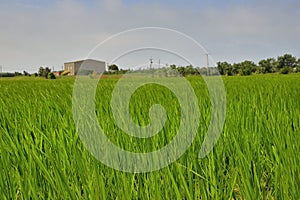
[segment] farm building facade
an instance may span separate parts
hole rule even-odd
[[[105,71],[105,62],[97,60],[89,59],[85,59],[87,60],[81,60],[70,62],[64,63],[64,71],[68,71],[69,73],[69,75],[77,75],[80,69],[80,67],[83,67],[85,71],[90,71],[92,72],[96,71],[97,73],[101,73]]]

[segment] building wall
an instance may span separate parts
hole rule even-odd
[[[74,69],[74,75],[77,75],[80,68],[80,67],[84,61],[77,61],[79,62],[75,62]]]
[[[71,63],[65,63],[64,66],[64,70],[66,71],[70,71],[69,75],[75,75],[75,70],[74,72],[75,67],[75,63],[73,62],[69,62]]]
[[[77,75],[82,64],[85,64],[82,66],[86,69],[84,70],[89,70],[93,71],[97,73],[101,73],[105,71],[105,62],[100,61],[96,60],[89,59],[85,60],[72,62],[64,63],[64,68],[65,72],[66,70],[70,71],[69,75]]]

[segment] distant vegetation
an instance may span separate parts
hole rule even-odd
[[[50,71],[52,70],[47,67],[46,68],[40,67],[39,70],[38,75],[39,77],[43,77],[47,79],[56,79],[56,77],[54,73]]]
[[[23,71],[23,73],[17,72],[11,73],[7,72],[3,73],[0,73],[0,77],[11,77],[26,76],[39,77],[43,77],[47,79],[55,79],[56,77],[54,73],[50,71],[52,70],[51,69],[47,67],[46,68],[40,67],[38,73],[33,73],[31,74],[26,71]]]
[[[224,62],[218,62],[217,64],[217,68],[221,75],[228,75],[228,76],[240,74],[238,75],[250,75],[253,73],[261,74],[270,73],[278,73],[282,74],[295,73],[300,72],[300,58],[298,58],[298,59],[290,54],[285,54],[285,55],[277,57],[277,59],[271,58],[260,60],[257,65],[253,62],[247,60],[240,63],[228,64],[230,63]]]
[[[232,76],[237,75],[246,76],[254,74],[258,74],[275,73],[283,74],[296,73],[300,72],[300,59],[290,54],[285,54],[276,58],[269,58],[260,60],[257,64],[255,62],[248,60],[243,61],[239,63],[234,63],[232,64],[225,61],[223,62],[217,62],[216,66],[208,67],[196,67],[191,65],[183,66],[177,66],[174,64],[165,67],[152,69],[123,69],[115,64],[109,65],[108,70],[102,73],[106,75],[117,74],[124,74],[130,71],[141,72],[145,72],[163,74],[167,77],[170,77],[179,75],[183,76],[198,75],[221,75]],[[55,73],[49,68],[40,67],[37,73],[31,74],[25,71],[22,73],[18,72],[10,73],[6,72],[4,73],[0,73],[0,77],[30,76],[39,77],[43,77],[49,79],[55,79],[56,77]],[[91,75],[94,73],[89,70],[83,70],[79,73],[82,75]],[[71,71],[62,71],[55,72],[62,76],[68,75]]]
[[[6,72],[4,73],[0,73],[0,77],[14,77],[15,75],[15,73],[12,73]]]
[[[218,74],[230,76],[237,75],[245,76],[253,74],[279,73],[282,74],[295,73],[300,72],[300,57],[298,59],[290,54],[285,54],[282,56],[278,56],[277,59],[273,58],[269,58],[261,60],[257,64],[252,61],[246,60],[242,62],[238,63],[231,64],[227,62],[218,62],[216,67],[209,67],[208,69],[205,67],[199,68],[201,67],[195,67],[191,65],[185,66],[177,66],[173,64],[168,67],[163,67],[159,69],[139,69],[133,71],[155,71],[164,72],[166,76],[174,76],[174,69],[182,76],[195,75],[203,74],[204,75],[218,75]],[[114,64],[109,66],[109,71],[105,74],[122,74],[127,72],[129,70],[125,70],[119,69],[117,65]]]

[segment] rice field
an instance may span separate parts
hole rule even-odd
[[[0,79],[0,199],[300,199],[300,74],[289,75],[266,75],[223,77],[227,98],[226,120],[222,134],[210,155],[199,159],[198,154],[210,120],[211,108],[208,91],[201,77],[187,77],[199,101],[199,107],[201,114],[197,135],[190,147],[177,161],[160,170],[147,173],[129,173],[115,170],[101,163],[89,153],[80,139],[74,123],[72,111],[72,95],[75,78],[60,78],[53,80],[34,78],[18,78]],[[113,143],[128,151],[137,152],[150,152],[161,148],[170,142],[178,130],[180,119],[180,106],[174,94],[162,86],[152,84],[141,87],[131,96],[130,111],[133,121],[141,126],[149,123],[149,108],[154,104],[161,104],[167,112],[167,120],[163,129],[156,135],[150,138],[136,138],[128,135],[118,128],[114,120],[110,105],[111,95],[119,78],[106,78],[100,80],[95,99],[96,112],[99,124]]]

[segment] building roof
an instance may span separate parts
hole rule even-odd
[[[98,60],[92,59],[83,59],[85,60],[80,60],[63,63],[66,64],[73,63],[77,63],[87,61],[93,61],[105,63],[106,62]]]

